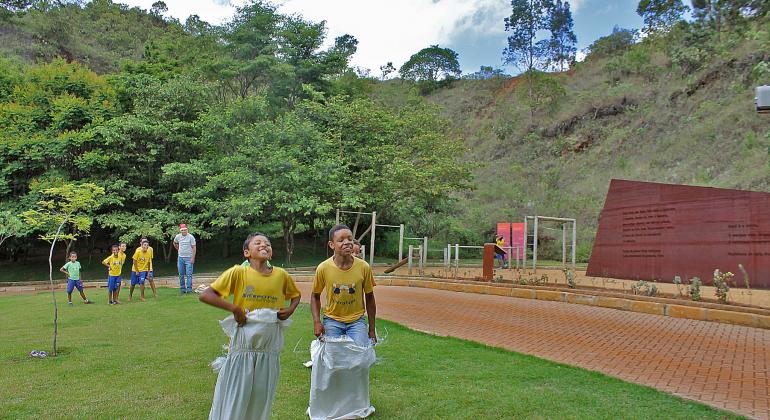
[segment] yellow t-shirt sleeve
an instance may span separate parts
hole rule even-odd
[[[102,264],[106,264],[111,266],[111,256],[109,256],[103,260],[102,263]]]
[[[325,287],[326,286],[324,272],[323,267],[324,266],[320,265],[316,270],[315,276],[314,278],[312,292],[316,294],[321,294]]]
[[[363,278],[363,289],[365,294],[373,293],[373,288],[375,284],[371,267],[367,265],[364,269]]]
[[[285,274],[286,278],[284,284],[284,288],[283,293],[286,299],[291,299],[302,296],[295,284],[292,277],[287,273]]]
[[[243,280],[243,268],[239,266],[234,266],[226,271],[209,286],[223,298],[225,298],[234,293],[238,282]]]

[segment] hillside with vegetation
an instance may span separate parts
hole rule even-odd
[[[755,86],[770,84],[770,18],[740,19],[718,33],[705,22],[679,23],[664,32],[653,33],[640,41],[633,31],[620,29],[592,44],[584,61],[576,64],[567,72],[538,73],[533,83],[542,87],[539,103],[527,101],[527,75],[514,78],[495,77],[488,80],[460,80],[429,94],[428,99],[439,106],[465,140],[467,161],[474,162],[475,188],[461,195],[459,216],[469,238],[478,232],[490,232],[495,221],[523,221],[524,214],[577,218],[579,227],[578,259],[587,261],[610,180],[614,178],[770,192],[770,115],[755,112]]]
[[[591,44],[582,63],[562,51],[542,69],[532,66],[520,76],[510,77],[490,67],[460,78],[456,52],[433,45],[412,56],[394,79],[394,64],[383,66],[380,80],[349,65],[358,43],[352,35],[341,36],[325,49],[326,25],[280,14],[270,3],[255,1],[240,8],[230,22],[216,27],[193,15],[183,23],[163,16],[165,5],[158,1],[149,12],[104,0],[88,2],[0,1],[0,254],[13,260],[39,254],[67,210],[74,217],[63,223],[67,248],[98,252],[117,240],[133,242],[142,236],[167,245],[181,220],[224,256],[234,253],[229,248],[249,231],[262,229],[282,243],[277,253],[289,260],[298,241],[319,241],[338,207],[376,210],[383,223],[407,222],[412,235],[432,237],[438,245],[449,242],[478,243],[488,239],[496,221],[516,221],[533,214],[578,218],[578,259],[587,260],[609,180],[615,178],[770,191],[770,117],[753,111],[754,86],[770,82],[770,20],[765,2],[748,2],[737,9],[697,9],[690,21],[657,12],[642,31],[620,28]],[[89,202],[77,201],[78,187],[94,193]],[[170,259],[172,248],[162,245],[159,254]]]

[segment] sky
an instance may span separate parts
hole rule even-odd
[[[279,7],[279,12],[286,14],[298,14],[311,21],[326,21],[328,46],[338,35],[351,34],[359,41],[357,53],[352,58],[352,65],[371,70],[372,76],[378,76],[380,65],[391,62],[398,68],[413,54],[424,48],[435,44],[445,48],[450,48],[458,53],[461,70],[466,74],[479,70],[480,66],[491,66],[504,69],[509,73],[518,73],[517,69],[502,65],[502,52],[507,44],[507,35],[504,29],[504,18],[511,14],[510,0],[273,0]],[[615,25],[625,28],[641,28],[642,20],[635,12],[639,0],[571,0],[571,6],[579,51],[597,39],[610,33]],[[169,9],[164,16],[177,18],[183,23],[190,14],[197,14],[202,19],[213,24],[225,23],[233,16],[236,6],[242,4],[244,0],[164,0]],[[155,0],[116,0],[148,10]]]

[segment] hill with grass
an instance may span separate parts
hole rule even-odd
[[[537,75],[553,83],[542,102],[532,107],[526,98],[526,76],[485,80],[460,80],[429,94],[427,99],[441,107],[465,140],[468,160],[474,162],[475,189],[464,194],[459,203],[461,224],[471,232],[491,231],[494,221],[522,221],[524,214],[578,218],[578,258],[587,260],[609,183],[613,178],[770,192],[770,115],[755,113],[754,100],[755,86],[770,83],[770,19],[760,19],[718,34],[692,24],[678,26],[668,32],[627,45],[611,43],[614,34],[594,43],[585,61],[576,64],[569,72]]]

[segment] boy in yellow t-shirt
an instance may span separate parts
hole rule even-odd
[[[376,342],[375,324],[376,318],[376,306],[373,287],[374,280],[370,266],[363,260],[353,257],[353,233],[346,225],[336,225],[329,232],[329,247],[334,251],[334,255],[320,264],[316,269],[311,298],[311,308],[314,324],[314,333],[317,338],[323,335],[330,337],[349,336],[357,345],[364,346]],[[322,322],[320,316],[320,297],[323,290],[327,290]],[[368,319],[368,329],[364,318],[365,311]]]
[[[262,308],[278,309],[277,317],[282,320],[288,319],[292,315],[300,301],[300,293],[290,275],[281,268],[268,265],[268,261],[272,256],[272,249],[270,241],[265,234],[257,233],[250,234],[244,243],[243,250],[244,255],[250,262],[249,266],[236,265],[226,271],[201,294],[200,301],[215,306],[233,313],[236,321],[241,325],[245,323],[247,311]],[[234,296],[232,304],[225,299],[230,295]],[[290,305],[286,309],[285,304],[286,299],[290,299]]]
[[[149,247],[149,243],[147,239],[142,239],[140,247],[135,250],[132,259],[133,260],[132,271],[135,275],[132,274],[132,279],[130,289],[129,301],[132,300],[135,287],[138,283],[140,287],[140,300],[144,301],[145,282],[152,270],[153,251]]]
[[[121,275],[124,258],[119,255],[120,246],[116,244],[111,246],[112,250],[112,254],[102,261],[102,264],[108,267],[108,300],[110,305],[119,304],[117,291],[118,289],[118,285],[121,280]]]
[[[272,247],[268,237],[260,233],[252,233],[246,239],[243,245],[243,253],[250,263],[249,266],[236,265],[226,271],[201,294],[200,301],[231,312],[240,327],[247,323],[246,312],[261,309],[270,309],[277,310],[276,315],[279,320],[286,320],[292,315],[300,301],[300,293],[290,275],[281,268],[268,266],[267,262],[272,256]],[[265,419],[269,416],[276,389],[279,367],[279,358],[277,354],[271,353],[258,358],[239,357],[235,359],[228,358],[218,377],[209,418],[256,418]],[[274,338],[274,334],[266,330],[266,335],[258,340],[253,340],[247,347],[258,351]],[[276,326],[280,339],[280,347],[283,342],[281,329]],[[229,295],[233,295],[233,303],[226,300]],[[286,299],[290,299],[290,305],[285,307]],[[231,339],[231,350],[233,345],[234,335]],[[228,364],[232,360],[233,370]],[[248,326],[242,331],[248,331]]]

